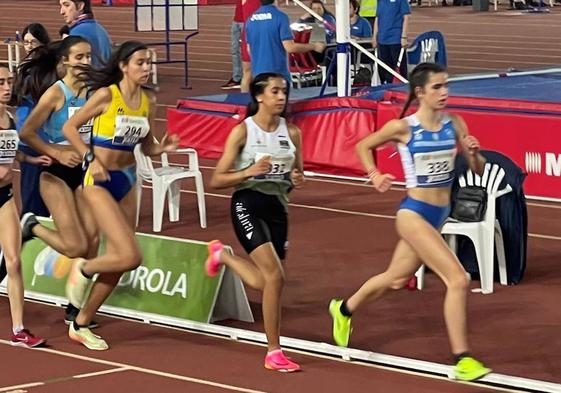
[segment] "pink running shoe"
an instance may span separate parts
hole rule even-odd
[[[266,354],[264,367],[271,370],[282,372],[291,372],[300,371],[301,369],[300,365],[297,364],[288,359],[284,354],[281,349],[277,349]]]
[[[41,345],[47,342],[44,338],[36,337],[32,334],[26,329],[24,329],[17,333],[18,334],[13,334],[11,340],[10,344],[14,346],[20,346],[29,348],[33,348]]]
[[[223,244],[218,240],[214,240],[208,243],[208,257],[205,262],[205,269],[208,276],[213,277],[217,275],[220,269],[220,255],[223,250]]]

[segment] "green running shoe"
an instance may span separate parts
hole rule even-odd
[[[350,335],[352,331],[351,318],[343,315],[340,310],[341,305],[343,301],[342,299],[331,299],[329,306],[329,311],[333,319],[333,336],[335,343],[339,346],[347,347],[349,342]]]
[[[458,361],[453,370],[455,379],[465,381],[473,381],[483,377],[491,372],[492,370],[486,367],[482,363],[475,359],[471,357],[464,357]]]

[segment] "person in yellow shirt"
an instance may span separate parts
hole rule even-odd
[[[360,6],[359,15],[367,20],[370,24],[372,28],[373,31],[374,29],[374,24],[376,17],[377,0],[361,0],[360,2]]]

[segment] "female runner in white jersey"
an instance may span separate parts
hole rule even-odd
[[[466,124],[461,117],[444,112],[448,95],[448,76],[444,68],[436,64],[422,63],[413,70],[410,76],[410,95],[399,119],[393,120],[358,143],[357,150],[360,159],[377,191],[384,192],[389,189],[394,178],[391,174],[380,173],[374,163],[371,151],[388,142],[396,143],[401,156],[408,192],[397,212],[396,227],[400,238],[389,266],[386,271],[371,278],[347,300],[333,299],[329,307],[333,320],[333,334],[336,344],[347,347],[351,331],[351,315],[364,303],[378,299],[389,289],[402,289],[423,262],[437,274],[447,287],[444,303],[444,315],[451,347],[456,363],[454,368],[455,378],[463,380],[474,380],[482,377],[492,371],[470,356],[467,337],[466,296],[469,283],[465,270],[443,240],[439,231],[450,212],[451,187],[455,177],[454,164],[457,143],[459,144],[471,170],[481,175],[486,161],[479,153],[479,141],[469,134]],[[416,99],[420,105],[413,115],[403,118],[411,102]]]
[[[280,347],[281,294],[284,281],[284,271],[281,263],[285,258],[288,230],[287,195],[292,187],[298,187],[304,182],[300,130],[295,126],[287,123],[283,116],[288,102],[286,81],[281,74],[265,73],[256,76],[250,86],[251,101],[246,119],[232,130],[225,144],[224,152],[217,165],[210,184],[216,188],[236,187],[231,202],[231,215],[236,234],[241,244],[250,257],[251,261],[223,252],[223,245],[217,239],[209,244],[209,257],[206,263],[206,271],[211,276],[217,275],[221,264],[225,264],[238,274],[246,284],[263,291],[262,305],[265,331],[268,342],[268,350],[264,364],[267,369],[283,372],[299,371],[300,366],[286,357]]]

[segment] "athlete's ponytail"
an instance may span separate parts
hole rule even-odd
[[[412,70],[409,76],[409,88],[410,88],[408,97],[402,110],[399,118],[403,118],[410,106],[412,102],[416,100],[417,98],[416,88],[418,87],[423,88],[428,82],[431,74],[435,74],[439,73],[446,72],[446,69],[442,66],[438,64],[434,63],[420,63]]]
[[[16,93],[16,104],[21,105],[24,97],[29,97],[36,103],[39,99],[50,86],[63,76],[58,74],[60,70],[58,66],[63,58],[68,58],[72,47],[80,43],[90,43],[80,36],[68,36],[63,40],[53,41],[46,45],[38,47],[32,50],[24,62],[19,65],[14,90]]]
[[[249,89],[251,100],[247,107],[246,114],[246,118],[250,117],[254,115],[258,112],[259,108],[259,103],[257,100],[257,96],[263,94],[268,84],[270,79],[277,78],[285,79],[282,74],[274,73],[261,73],[256,76],[251,83]],[[282,113],[280,117],[285,117],[286,111],[286,106],[288,103],[288,98],[287,96],[285,108]]]
[[[136,41],[127,41],[120,45],[116,51],[114,51],[109,59],[101,69],[95,69],[88,67],[78,67],[83,69],[78,76],[79,79],[87,84],[88,91],[92,92],[104,87],[109,87],[110,85],[117,84],[125,77],[120,67],[122,63],[127,64],[134,53],[141,50],[147,50],[148,48],[144,43]]]

